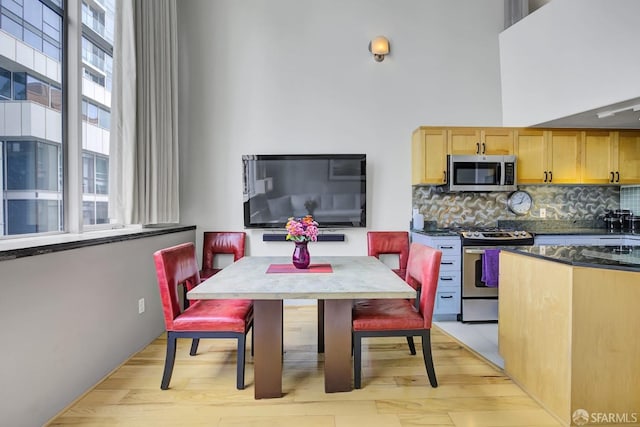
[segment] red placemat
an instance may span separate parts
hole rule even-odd
[[[270,264],[266,272],[267,274],[272,273],[332,273],[332,268],[331,264],[311,264],[308,269],[300,269],[296,268],[293,264]]]

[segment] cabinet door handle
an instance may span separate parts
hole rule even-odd
[[[480,154],[480,143],[476,143],[476,154]]]
[[[611,175],[610,182],[611,183],[615,182],[614,181],[614,172],[610,172],[610,177]]]
[[[547,171],[544,171],[544,182],[547,182],[548,178],[548,174]]]
[[[482,143],[482,154],[485,154],[486,150],[486,144],[484,143]]]
[[[620,182],[620,176],[619,171],[616,171],[616,182]]]
[[[441,249],[453,249],[453,246],[440,246]]]
[[[451,262],[441,262],[441,265],[452,265],[455,263]]]
[[[451,281],[454,279],[451,277],[440,277],[440,280],[443,281]]]
[[[552,182],[552,171],[549,171],[549,182]]]
[[[446,171],[443,171],[443,183],[447,183],[447,176]]]
[[[440,298],[445,299],[450,299],[454,297],[451,295],[445,296],[441,295]]]

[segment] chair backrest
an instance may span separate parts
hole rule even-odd
[[[419,310],[424,319],[424,325],[427,330],[431,327],[434,305],[439,274],[442,252],[436,249],[414,242],[410,247],[406,281],[415,288],[421,289],[420,293]]]
[[[166,327],[168,331],[173,329],[173,321],[182,311],[179,301],[177,289],[178,285],[184,284],[189,291],[200,283],[200,278],[195,247],[193,243],[185,243],[157,251],[153,254],[156,268],[157,279],[164,313]]]
[[[232,254],[234,258],[234,262],[245,256],[245,248],[246,232],[204,232],[203,237],[203,248],[202,269],[213,269],[215,254]]]
[[[399,268],[394,270],[398,275],[404,279],[406,275],[407,266],[409,255],[409,234],[405,231],[367,231],[368,255],[378,258],[384,254],[397,254],[399,257]]]

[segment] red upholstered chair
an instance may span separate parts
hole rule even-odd
[[[214,260],[216,255],[221,254],[232,254],[234,262],[245,256],[245,248],[246,232],[204,232],[203,239],[203,247],[202,268],[200,272],[201,279],[204,280],[219,272],[221,268],[214,268]]]
[[[401,279],[405,280],[406,275],[410,244],[409,241],[409,233],[405,231],[367,231],[368,255],[380,258],[380,255],[398,255],[398,268],[391,268]],[[407,341],[412,355],[415,354],[415,347],[413,337],[408,336]],[[413,304],[418,302],[412,299]],[[419,295],[420,289],[417,289]],[[359,300],[356,304],[360,304]]]
[[[178,297],[178,285],[183,284],[189,291],[200,283],[197,259],[193,242],[179,245],[154,252],[154,259],[167,332],[167,345],[165,365],[161,386],[163,390],[168,388],[174,366],[176,350],[176,342],[178,338],[192,338],[190,355],[195,356],[200,338],[237,338],[237,389],[244,389],[244,375],[246,335],[253,323],[253,305],[251,300],[204,300],[192,301],[190,306],[182,311]]]
[[[367,235],[368,251],[368,255],[378,258],[382,255],[389,254],[397,254],[399,257],[399,267],[392,270],[404,280],[405,279],[409,252],[409,236],[408,232],[400,231],[369,231]]]
[[[407,299],[374,299],[362,301],[354,306],[352,323],[353,328],[354,362],[354,388],[361,388],[361,342],[363,337],[396,336],[403,336],[408,337],[421,336],[423,356],[428,377],[432,387],[438,387],[431,354],[430,333],[438,277],[442,252],[433,248],[417,243],[412,243],[410,247],[406,281],[413,286],[422,288],[418,308]],[[415,354],[415,349],[410,353]]]

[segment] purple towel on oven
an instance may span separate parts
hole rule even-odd
[[[482,275],[481,280],[485,283],[487,287],[498,287],[499,265],[499,257],[500,249],[485,249],[482,258]]]

